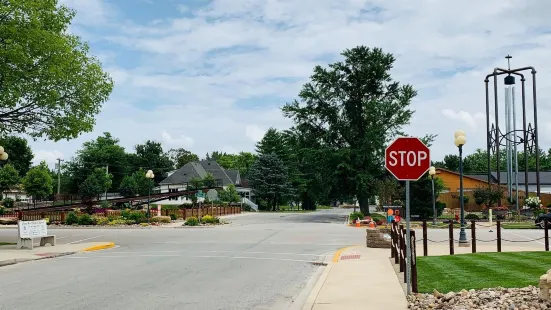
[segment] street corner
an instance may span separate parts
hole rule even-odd
[[[90,242],[92,243],[83,244],[81,244],[85,246],[84,248],[79,251],[81,252],[86,252],[97,251],[112,248],[116,246],[114,242]]]
[[[341,260],[341,256],[345,253],[355,248],[360,247],[360,245],[350,245],[352,246],[347,246],[339,249],[335,252],[332,259],[332,263],[337,263]]]

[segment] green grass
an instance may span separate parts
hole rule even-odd
[[[443,293],[465,289],[479,289],[497,287],[515,288],[538,284],[539,277],[551,269],[551,252],[508,252],[506,253],[481,253],[446,256],[418,257],[417,265],[418,277],[418,286],[419,292],[430,293],[435,289]]]
[[[11,245],[16,245],[16,243],[4,242],[0,242],[0,246]]]
[[[318,211],[319,210],[326,209],[332,209],[332,207],[330,206],[324,206],[321,205],[317,206]]]
[[[535,222],[514,222],[510,223],[501,223],[501,227],[507,229],[535,229],[537,228],[534,223]]]

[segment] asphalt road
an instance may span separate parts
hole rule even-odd
[[[330,259],[335,251],[345,246],[365,243],[365,232],[361,229],[352,229],[342,225],[349,210],[322,210],[314,213],[295,214],[285,213],[268,213],[245,215],[231,218],[231,224],[212,228],[99,229],[65,229],[51,230],[57,237],[60,243],[75,243],[95,241],[114,241],[118,246],[112,249],[20,264],[0,268],[0,309],[201,309],[286,309],[301,306],[322,267],[311,263]],[[14,234],[13,230],[0,229],[0,240],[4,241]]]

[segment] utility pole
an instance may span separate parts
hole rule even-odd
[[[109,174],[109,166],[107,163],[106,168],[106,175],[108,178]],[[107,200],[107,188],[105,191],[105,199],[103,200]]]
[[[61,162],[65,160],[58,158],[57,159],[57,174],[58,178],[57,191],[58,196],[60,193],[60,176]]]

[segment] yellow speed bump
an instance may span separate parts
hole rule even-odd
[[[101,250],[105,249],[112,248],[116,245],[115,244],[114,242],[108,242],[106,243],[105,243],[89,247],[82,250],[81,250],[82,252],[93,251]]]

